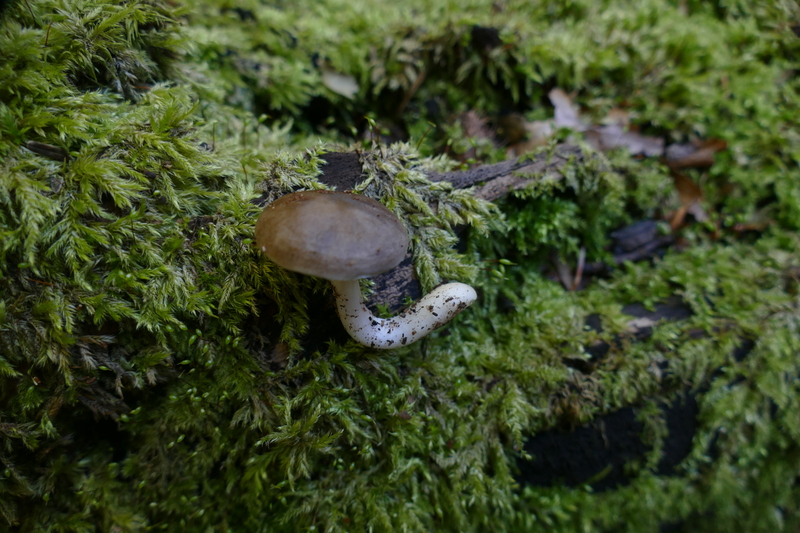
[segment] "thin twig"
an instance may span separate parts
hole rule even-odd
[[[410,100],[419,88],[423,82],[426,76],[426,71],[422,69],[412,85],[406,93],[401,103],[398,108],[397,113],[398,116],[402,115],[403,111],[410,101]]]
[[[47,47],[48,45],[50,32],[53,24],[53,21],[51,21],[48,25],[44,47]]]

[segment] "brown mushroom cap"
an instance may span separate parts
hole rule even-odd
[[[398,218],[380,203],[366,197],[350,193],[324,190],[298,192],[286,195],[266,206],[257,220],[255,234],[257,245],[271,260],[286,269],[331,280],[352,280],[379,274],[397,266],[405,256],[409,241],[407,231]]]

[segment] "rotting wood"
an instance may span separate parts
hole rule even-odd
[[[560,171],[568,161],[575,159],[579,160],[583,158],[583,153],[577,145],[563,144],[556,147],[552,153],[543,153],[531,159],[526,156],[490,165],[479,166],[465,171],[458,171],[446,173],[432,173],[427,177],[432,181],[448,181],[456,188],[462,188],[475,187],[475,196],[490,201],[497,200],[512,191],[521,189],[529,185],[536,179],[557,179],[561,177]]]
[[[490,201],[497,200],[512,191],[522,189],[536,180],[557,179],[561,177],[560,170],[571,160],[580,160],[585,156],[579,146],[568,144],[563,144],[555,147],[552,153],[544,153],[531,157],[521,157],[494,164],[475,167],[467,170],[444,173],[429,173],[428,178],[433,182],[448,181],[457,189],[474,187],[474,196]],[[385,305],[392,313],[404,308],[403,302],[408,297],[415,299],[422,294],[421,287],[414,274],[414,270],[409,257],[397,268],[372,278],[375,284],[373,293],[367,303],[374,309],[377,304]],[[326,163],[319,178],[320,182],[342,191],[352,190],[366,177],[360,171],[359,153],[353,152],[330,152],[320,156]]]
[[[429,173],[428,178],[433,182],[448,181],[457,189],[475,187],[475,196],[490,201],[497,200],[512,191],[521,189],[538,179],[556,179],[560,177],[560,171],[568,161],[575,159],[579,160],[583,158],[583,153],[579,146],[568,144],[556,146],[552,153],[545,153],[532,157],[521,157],[494,164],[475,167],[467,170],[444,173]],[[331,152],[320,156],[326,163],[318,180],[326,185],[335,187],[339,190],[351,190],[365,177],[357,172],[360,168],[359,155],[355,152]]]

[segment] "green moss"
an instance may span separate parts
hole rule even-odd
[[[190,12],[169,2],[22,2],[6,7],[0,27],[0,521],[13,531],[283,531],[481,531],[655,531],[671,520],[687,530],[791,531],[798,527],[798,387],[798,157],[796,60],[799,44],[788,25],[799,13],[785,4],[630,2],[414,2],[411,8],[362,2],[198,2]],[[599,120],[612,107],[624,105],[644,131],[677,140],[720,136],[730,146],[708,172],[691,174],[706,192],[704,204],[720,224],[718,233],[697,224],[684,232],[685,246],[649,263],[626,264],[578,292],[568,292],[545,275],[552,257],[571,264],[584,249],[589,260],[609,259],[608,232],[630,221],[661,216],[679,203],[667,169],[657,161],[636,161],[623,151],[569,162],[561,180],[539,184],[490,205],[423,174],[456,167],[435,151],[467,142],[453,117],[473,108],[489,116],[512,107],[532,118],[549,116],[540,103],[554,84],[574,93],[586,116]],[[482,297],[450,327],[408,348],[377,353],[344,338],[334,316],[326,283],[278,269],[254,249],[251,238],[258,205],[297,188],[319,188],[323,151],[358,149],[366,177],[356,191],[384,202],[409,227],[416,274],[427,290],[444,279],[470,280]],[[649,451],[625,466],[630,484],[597,493],[587,486],[521,486],[516,474],[528,441],[553,428],[568,430],[629,406],[635,409]],[[689,453],[668,476],[658,471],[668,432],[665,411],[689,393],[699,402],[698,428]],[[655,305],[676,295],[692,309],[691,317],[657,325],[648,339],[630,341],[624,304]],[[396,123],[415,135],[407,144],[352,143],[352,132]],[[326,87],[323,70],[349,75],[360,84],[352,100]],[[585,374],[567,362],[588,358],[587,345],[622,338]],[[772,221],[763,233],[741,237],[729,228],[758,214]],[[496,29],[496,42],[474,31],[474,25]],[[744,359],[732,354],[746,340],[754,346]],[[491,161],[503,155],[485,146],[477,155]],[[590,315],[598,315],[602,332],[585,327]]]

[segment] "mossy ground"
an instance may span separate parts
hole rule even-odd
[[[795,33],[800,13],[794,2],[580,1],[362,2],[358,1],[202,2],[21,0],[0,11],[0,526],[13,531],[636,531],[793,531],[800,527],[798,392],[800,228],[799,41]],[[481,299],[444,331],[405,349],[374,353],[342,337],[325,283],[281,270],[263,259],[251,245],[257,204],[298,187],[319,188],[320,151],[373,147],[370,141],[389,137],[409,140],[364,153],[369,178],[358,190],[385,202],[411,227],[415,269],[426,289],[446,278],[473,282]],[[455,168],[451,158],[472,148],[483,163],[503,158],[502,148],[466,134],[457,117],[466,110],[494,116],[513,110],[531,121],[552,115],[545,97],[554,86],[573,93],[585,116],[598,120],[621,105],[643,132],[677,142],[720,137],[728,146],[710,169],[687,172],[702,189],[709,220],[680,230],[680,246],[651,261],[626,264],[569,292],[546,275],[549,261],[609,260],[609,232],[632,221],[663,216],[681,205],[668,169],[656,159],[636,159],[623,150],[570,163],[561,181],[510,195],[493,206],[423,178],[423,171]],[[527,441],[552,428],[570,429],[631,406],[643,424],[648,453],[625,465],[627,483],[599,492],[587,484],[531,486],[515,478]],[[585,347],[626,333],[625,304],[653,306],[677,295],[693,311],[688,319],[656,325],[650,338],[615,346],[586,373],[565,362],[589,357]],[[664,409],[690,394],[700,409],[690,451],[667,476],[658,472],[667,434]],[[585,327],[592,314],[600,318],[602,332]],[[457,252],[456,225],[469,227]],[[745,358],[733,356],[744,342],[753,344]]]

